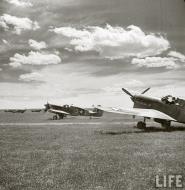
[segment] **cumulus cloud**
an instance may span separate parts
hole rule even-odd
[[[2,41],[4,44],[8,44],[8,41],[4,39],[2,39]]]
[[[19,80],[27,82],[34,81],[40,81],[42,79],[43,75],[37,72],[31,72],[33,73],[29,73],[23,74],[19,76]]]
[[[34,5],[32,3],[27,0],[22,1],[24,0],[5,0],[9,3],[15,5],[19,7],[31,7]]]
[[[170,51],[168,54],[168,56],[174,57],[179,59],[180,61],[185,62],[185,55],[182,54],[178,52],[174,51]]]
[[[39,50],[47,48],[47,45],[44,41],[38,42],[32,39],[31,38],[28,42],[30,47],[31,47],[36,50]]]
[[[74,51],[72,49],[65,47],[67,48],[63,48],[67,51],[70,52]]]
[[[179,67],[177,63],[176,65],[176,59],[174,58],[162,57],[164,58],[160,57],[147,57],[143,59],[135,58],[133,58],[131,63],[134,64],[138,65],[140,67],[146,67],[151,68],[160,67],[164,67],[168,69],[175,69]]]
[[[19,67],[23,65],[42,65],[59,64],[61,62],[61,58],[58,55],[50,53],[40,52],[35,52],[31,51],[27,56],[23,54],[23,55],[16,53],[12,58],[11,56],[9,65],[15,68]]]
[[[30,20],[30,19],[25,17],[25,18],[18,17],[9,15],[10,14],[3,14],[3,16],[0,16],[0,26],[4,28],[4,30],[13,30],[13,32],[19,35],[22,31],[29,30],[36,30],[40,28],[38,22]]]
[[[120,93],[123,86],[124,87],[129,89],[134,88],[143,88],[145,85],[142,81],[134,79],[130,79],[126,81],[124,80],[122,80],[126,82],[119,83],[115,83],[115,84],[111,86],[109,85],[103,88],[104,91],[107,92],[116,93]],[[116,77],[117,79],[117,76]]]
[[[57,33],[69,38],[71,46],[77,51],[83,52],[88,51],[95,51],[99,52],[102,56],[112,58],[112,59],[128,57],[130,56],[141,57],[154,56],[159,54],[166,50],[170,47],[169,41],[161,36],[158,36],[154,34],[147,34],[142,31],[139,27],[131,25],[125,29],[122,27],[113,27],[108,25],[104,28],[96,26],[86,27],[82,30],[71,27],[63,27],[50,29],[50,31]]]

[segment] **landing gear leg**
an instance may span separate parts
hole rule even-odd
[[[60,116],[59,114],[59,119],[64,119],[64,115],[62,113]]]
[[[170,129],[171,125],[171,121],[164,121],[161,123],[162,127],[163,127],[167,129]]]

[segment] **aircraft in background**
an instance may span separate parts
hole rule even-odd
[[[33,112],[40,112],[44,109],[42,108],[36,108],[32,109],[5,109],[4,112],[18,113],[25,113],[27,110]]]
[[[79,107],[71,105],[72,106],[66,105],[62,105],[62,106],[48,103],[44,105],[45,107],[45,112],[47,112],[54,113],[53,120],[62,119],[68,115],[77,116],[89,116],[90,118],[93,117],[101,117],[103,115],[103,111],[99,109],[94,107],[95,108],[90,109],[86,109]]]
[[[7,109],[3,111],[5,112],[18,113],[23,113],[27,110],[25,109]]]
[[[31,109],[31,112],[40,112],[44,109]]]
[[[163,126],[162,127],[168,128],[172,125],[171,124],[172,121],[181,123],[185,123],[185,100],[168,95],[160,99],[147,96],[143,95],[151,88],[148,88],[138,95],[134,95],[124,88],[122,88],[123,91],[128,95],[129,95],[134,104],[132,109],[127,109],[117,108],[107,107],[107,108],[98,106],[98,109],[109,112],[122,114],[135,116],[139,116],[144,118],[144,120],[137,123],[137,128],[142,129],[146,129],[146,119],[154,119],[154,121],[159,123]]]

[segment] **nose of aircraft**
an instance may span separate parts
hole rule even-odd
[[[133,96],[131,97],[129,98],[134,102],[136,97],[135,96]]]
[[[48,103],[44,105],[45,107],[44,111],[46,112],[49,108],[49,103],[47,102]]]

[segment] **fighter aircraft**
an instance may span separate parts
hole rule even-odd
[[[94,107],[93,109],[86,109],[79,107],[71,105],[72,106],[67,105],[64,105],[62,106],[48,103],[44,105],[45,107],[45,113],[46,111],[56,114],[53,116],[53,120],[62,119],[68,115],[77,116],[89,116],[90,118],[93,117],[101,117],[103,115],[103,111],[99,109]]]
[[[185,100],[168,95],[160,99],[147,96],[143,95],[151,88],[148,88],[138,95],[138,94],[134,95],[124,88],[122,88],[123,91],[128,95],[129,95],[134,104],[132,109],[126,109],[107,107],[109,108],[98,107],[98,108],[108,112],[110,112],[128,115],[136,116],[140,116],[144,118],[144,120],[138,122],[136,127],[140,129],[146,129],[146,119],[152,119],[156,122],[160,123],[163,127],[168,128],[172,125],[171,124],[172,121],[181,123],[185,123]]]

